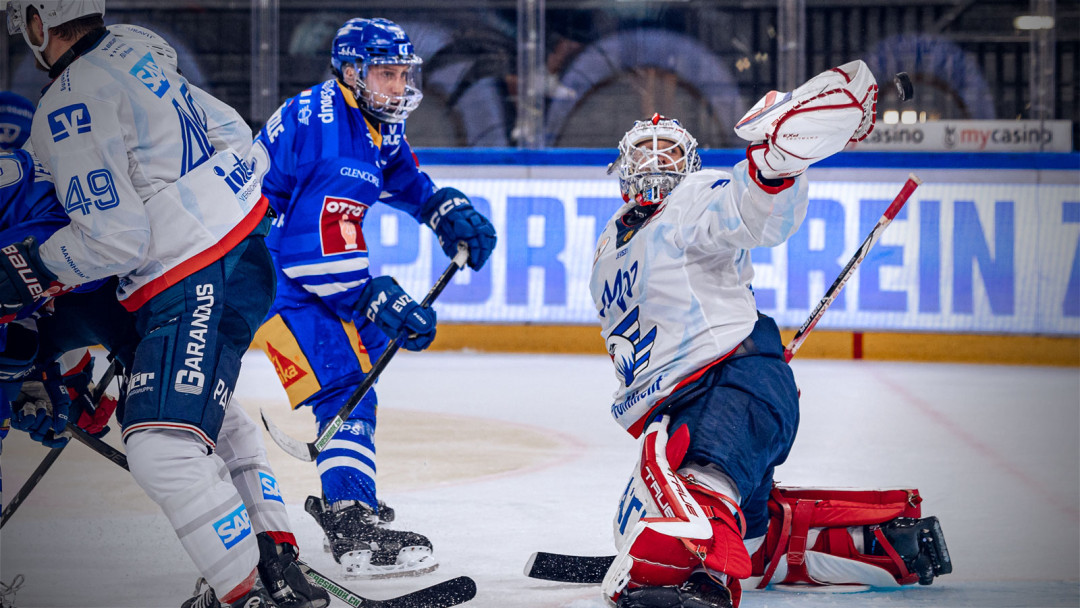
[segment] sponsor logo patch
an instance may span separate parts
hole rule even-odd
[[[294,362],[287,358],[267,342],[266,345],[267,353],[274,366],[283,387],[287,389],[308,374]]]
[[[252,530],[248,512],[243,504],[238,507],[221,519],[213,523],[213,528],[227,551],[243,539],[250,535]]]
[[[366,244],[361,228],[368,206],[358,201],[341,197],[325,196],[320,219],[320,232],[322,251],[323,256],[367,251]]]
[[[170,85],[160,66],[155,63],[151,53],[147,53],[131,68],[130,73],[146,86],[150,91],[160,98],[169,90]]]
[[[263,472],[258,473],[263,496],[266,500],[274,500],[283,503],[283,498],[279,487],[275,478]]]
[[[78,103],[61,108],[49,114],[47,119],[54,142],[59,142],[75,134],[89,133],[91,129],[91,118],[86,104]]]

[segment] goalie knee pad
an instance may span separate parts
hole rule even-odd
[[[602,587],[604,595],[615,602],[627,588],[680,585],[686,582],[695,571],[704,568],[735,581],[751,574],[750,560],[742,541],[742,529],[728,505],[734,503],[728,498],[680,476],[675,471],[685,455],[689,440],[687,429],[681,426],[668,441],[667,431],[668,417],[651,424],[643,437],[641,457],[622,498],[614,524],[619,552],[605,576]]]
[[[875,490],[855,490],[784,488],[776,487],[769,499],[770,525],[765,542],[752,558],[757,589],[773,583],[819,585],[867,585],[875,587],[891,587],[916,583],[931,584],[933,577],[952,572],[951,560],[937,517],[921,518],[921,497],[917,489]]]

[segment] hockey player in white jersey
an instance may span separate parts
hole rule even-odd
[[[919,519],[917,491],[786,491],[773,488],[773,469],[786,460],[799,422],[799,395],[775,321],[755,309],[750,249],[780,245],[800,228],[808,206],[806,168],[866,136],[873,127],[877,87],[866,65],[858,61],[824,72],[789,94],[770,92],[737,124],[736,133],[750,142],[746,158],[730,171],[700,170],[695,138],[675,120],[658,116],[636,123],[622,139],[612,171],[617,171],[625,205],[614,214],[599,238],[590,286],[619,383],[610,412],[631,435],[641,438],[641,452],[613,523],[618,553],[603,582],[604,597],[621,608],[730,608],[739,604],[740,580],[756,576],[755,583],[788,582],[812,585],[862,583],[887,586],[928,580],[951,569],[936,518]],[[810,531],[830,519],[836,535]],[[804,561],[809,548],[826,557]]]
[[[295,563],[296,546],[284,508],[248,513],[244,496],[227,477],[235,454],[225,453],[238,442],[217,446],[219,433],[258,441],[258,428],[229,405],[241,358],[274,295],[274,276],[264,239],[270,223],[257,176],[245,161],[252,135],[235,111],[208,95],[196,95],[175,66],[159,60],[148,45],[108,33],[103,24],[104,1],[8,2],[9,32],[20,33],[52,80],[39,102],[31,131],[33,149],[52,175],[71,222],[40,244],[31,240],[6,245],[0,265],[0,313],[14,312],[59,289],[114,275],[118,277],[117,299],[134,314],[138,338],[121,425],[132,475],[150,498],[157,502],[212,590],[189,601],[188,605],[268,605],[322,608],[330,602],[325,591],[311,587]],[[252,462],[250,492],[273,494],[277,486],[271,475]]]

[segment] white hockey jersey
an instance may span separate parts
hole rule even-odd
[[[611,411],[615,419],[635,437],[640,435],[650,413],[665,397],[706,367],[732,351],[751,333],[757,319],[755,298],[750,286],[753,275],[749,250],[755,247],[776,246],[794,234],[805,217],[808,201],[806,178],[797,177],[794,184],[776,194],[768,194],[749,179],[746,160],[736,165],[731,173],[707,169],[690,174],[675,188],[648,220],[636,227],[625,226],[621,219],[630,206],[623,207],[611,218],[599,239],[589,287],[601,320],[602,332],[619,381]]]
[[[119,276],[118,298],[126,308],[133,311],[159,292],[223,256],[250,233],[264,217],[267,203],[261,198],[260,179],[245,160],[251,146],[252,132],[235,110],[192,85],[169,66],[155,61],[153,53],[140,43],[107,34],[66,68],[44,93],[35,114],[31,136],[35,152],[53,174],[58,196],[72,221],[39,247],[42,260],[63,284],[72,285],[114,275]]]

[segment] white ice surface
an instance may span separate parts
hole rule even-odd
[[[1080,595],[1080,369],[1062,368],[797,360],[792,363],[802,392],[802,423],[793,452],[776,476],[783,485],[918,487],[925,498],[924,514],[940,517],[956,569],[930,586],[846,595],[747,592],[743,608],[827,607],[1077,607]],[[601,356],[488,355],[463,353],[401,353],[380,380],[380,434],[396,445],[380,445],[380,496],[396,509],[398,526],[429,535],[442,565],[435,573],[417,578],[375,582],[345,581],[330,556],[321,551],[320,530],[302,508],[302,495],[317,486],[314,469],[291,460],[267,440],[273,463],[286,493],[303,556],[314,566],[362,595],[381,599],[465,573],[476,580],[480,593],[467,607],[602,608],[598,587],[551,583],[524,578],[522,568],[533,550],[598,555],[613,553],[610,520],[636,454],[636,444],[608,415],[609,396],[616,381],[608,358]],[[26,576],[15,606],[175,608],[192,592],[197,575],[163,516],[122,470],[73,443],[2,532],[0,581],[9,583],[17,573]],[[283,392],[264,354],[248,354],[236,395],[251,412],[262,406],[295,437],[311,440],[313,424],[309,412],[288,412]],[[11,498],[46,452],[15,430],[4,443],[4,500]]]

